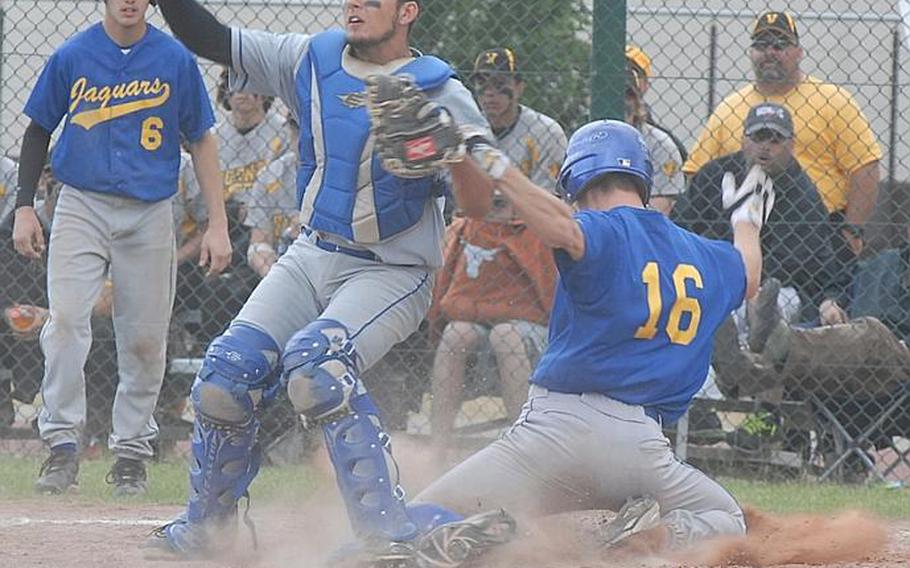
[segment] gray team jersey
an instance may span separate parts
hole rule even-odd
[[[15,207],[17,180],[17,164],[12,160],[4,156],[0,156],[0,220],[5,219],[12,211]]]
[[[516,124],[498,139],[497,145],[522,172],[537,185],[555,192],[558,173],[565,158],[567,139],[563,129],[555,120],[521,104],[519,115]]]
[[[238,199],[245,202],[245,194],[251,189],[256,178],[268,163],[280,156],[288,149],[288,135],[283,126],[283,119],[272,112],[268,112],[263,122],[245,134],[241,134],[230,122],[224,121],[215,126],[215,133],[219,142],[219,153],[224,179],[225,199]]]
[[[640,128],[643,138],[650,153],[654,171],[653,177],[652,196],[672,197],[681,195],[684,191],[684,177],[681,171],[682,159],[677,146],[669,135],[645,122]]]
[[[296,183],[298,160],[295,152],[288,151],[278,159],[267,165],[257,178],[247,197],[247,213],[244,224],[249,227],[261,230],[268,234],[272,244],[277,247],[282,231],[296,223],[299,215],[296,199]]]
[[[306,52],[310,36],[298,34],[278,34],[257,30],[248,30],[233,28],[232,33],[232,61],[234,65],[230,78],[231,88],[280,97],[299,121],[298,102],[295,87],[296,72]],[[356,239],[358,245],[371,251],[386,263],[438,267],[442,265],[441,243],[445,229],[442,211],[444,201],[440,198],[435,200],[428,199],[422,217],[416,224],[405,231],[380,242],[371,237],[379,231],[364,231],[365,237]],[[459,81],[452,79],[442,86],[427,93],[430,98],[445,106],[453,115],[457,124],[481,127],[493,139],[486,121],[467,88]],[[355,59],[346,50],[342,59],[342,66],[347,73],[359,78],[378,73],[389,74],[411,61],[411,58],[400,59],[381,66]],[[319,153],[321,136],[321,124],[318,113],[313,112],[311,124],[300,124],[301,132],[311,133],[317,142],[314,146]],[[364,151],[364,162],[358,182],[361,194],[371,189],[368,182],[370,153]],[[307,211],[315,202],[316,191],[307,190],[304,195],[302,218],[309,218]],[[322,180],[321,157],[312,180]],[[319,106],[319,91],[312,92],[314,108]],[[348,245],[339,236],[329,235],[329,239]],[[372,140],[367,140],[367,148],[372,147]]]

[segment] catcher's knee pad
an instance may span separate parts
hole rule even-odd
[[[345,326],[336,320],[320,319],[312,322],[292,336],[286,346],[282,362],[284,372],[283,379],[287,386],[289,399],[308,425],[316,424],[350,412],[350,399],[358,389],[362,390],[357,377],[356,351]]]
[[[221,423],[236,424],[248,421],[260,404],[274,398],[277,391],[278,377],[277,367],[279,355],[279,348],[268,335],[252,327],[241,324],[234,324],[222,335],[213,340],[206,352],[204,361],[191,390],[191,398],[196,411],[207,418]]]
[[[404,492],[399,483],[397,465],[392,456],[389,435],[382,429],[377,408],[366,392],[350,399],[350,413],[323,425],[327,448],[336,473],[338,484],[355,534],[361,539],[380,542],[413,540],[419,533],[418,527],[409,516],[404,503]]]
[[[194,384],[191,394],[196,414],[192,444],[193,463],[190,472],[191,493],[187,511],[187,522],[194,523],[235,514],[237,501],[243,496],[259,469],[260,460],[256,439],[259,422],[255,410],[276,393],[278,348],[267,335],[252,327],[234,324],[226,333],[214,340],[207,351],[204,364]]]

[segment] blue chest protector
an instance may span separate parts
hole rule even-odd
[[[373,243],[389,238],[413,226],[421,218],[427,199],[443,195],[445,183],[437,175],[413,180],[396,177],[383,169],[377,156],[362,157],[370,135],[370,119],[359,95],[366,89],[363,81],[347,73],[342,67],[342,56],[346,42],[343,30],[332,29],[311,37],[308,50],[297,72],[296,83],[301,130],[299,143],[301,164],[298,176],[297,196],[304,224],[311,228],[335,234],[354,242]],[[422,90],[430,90],[441,86],[456,73],[447,63],[433,56],[419,56],[395,72],[412,75]],[[370,159],[369,180],[359,166],[366,159]],[[313,116],[314,102],[321,111],[319,116]],[[358,195],[363,192],[372,192],[368,195]]]

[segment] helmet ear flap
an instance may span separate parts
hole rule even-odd
[[[557,190],[560,197],[566,201],[572,201],[572,197],[569,189],[567,186],[572,175],[572,171],[571,167],[564,167],[560,174],[557,184]]]

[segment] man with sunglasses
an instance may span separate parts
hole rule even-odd
[[[730,94],[717,106],[697,140],[682,171],[692,177],[709,161],[740,150],[740,133],[748,110],[760,102],[774,102],[787,108],[795,121],[794,153],[814,183],[825,205],[836,231],[835,250],[843,262],[850,262],[863,249],[863,227],[873,212],[877,197],[881,151],[869,124],[856,102],[847,90],[803,73],[800,68],[804,53],[794,18],[786,12],[765,12],[754,24],[749,52],[755,77],[754,82]]]
[[[764,255],[763,288],[754,302],[740,308],[726,327],[718,331],[714,363],[722,390],[732,395],[752,394],[777,381],[774,367],[754,366],[765,346],[774,326],[765,324],[768,312],[781,314],[785,320],[802,321],[818,319],[822,324],[843,323],[847,318],[842,308],[848,277],[836,259],[832,246],[834,228],[827,221],[827,212],[814,184],[794,156],[795,135],[792,117],[782,105],[763,103],[749,109],[741,136],[741,150],[709,162],[697,172],[685,194],[673,210],[672,218],[680,225],[705,237],[727,240],[732,238],[722,197],[723,187],[733,181],[740,184],[754,165],[759,165],[773,181],[777,200],[761,236]],[[750,349],[740,349],[740,335]]]

